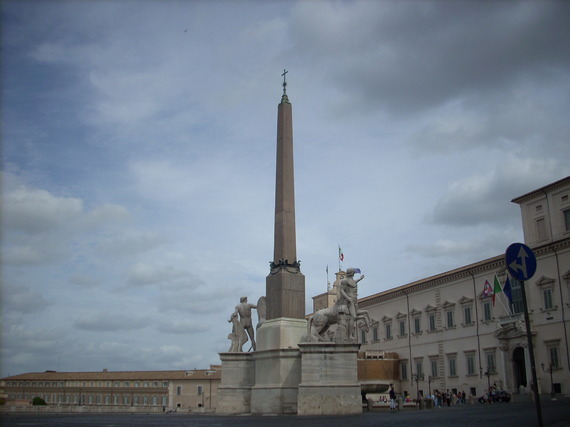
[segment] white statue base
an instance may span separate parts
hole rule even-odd
[[[251,389],[255,382],[255,367],[253,359],[253,353],[247,353],[220,353],[220,357],[222,362],[222,372],[221,383],[218,389],[218,404],[216,412],[222,414],[246,414],[251,412]]]
[[[358,382],[358,376],[357,357],[360,344],[312,343],[301,343],[299,346],[301,355],[302,377],[298,389],[298,403],[297,414],[302,415],[333,415],[356,414],[362,412],[362,405],[361,388]]]
[[[298,387],[301,380],[301,355],[299,351],[298,344],[303,340],[307,333],[307,322],[303,319],[279,318],[265,321],[258,330],[257,337],[257,350],[254,354],[255,368],[255,384],[251,390],[251,414],[297,414]]]

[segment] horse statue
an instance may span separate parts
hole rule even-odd
[[[310,342],[325,342],[330,341],[330,337],[324,336],[332,325],[342,325],[345,332],[350,320],[350,311],[347,305],[338,301],[331,307],[324,308],[314,313],[308,320],[308,338]],[[365,330],[369,331],[372,321],[367,310],[356,310],[355,323],[360,322],[364,323]],[[344,342],[350,339],[355,339],[354,331],[340,333],[345,336],[336,336],[339,332],[337,327],[334,340],[336,342]]]

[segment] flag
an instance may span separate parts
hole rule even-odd
[[[326,270],[327,276],[329,272],[328,265],[326,266]]]
[[[361,274],[361,270],[358,268],[354,268],[355,275],[356,274]]]
[[[485,282],[483,292],[483,297],[489,297],[493,295],[493,290],[488,280],[485,280]]]
[[[495,296],[502,291],[498,277],[495,275],[494,280],[493,295],[492,294],[493,307],[495,304]]]
[[[508,275],[507,276],[506,281],[503,290],[504,294],[506,295],[511,305],[513,302],[512,297],[512,293],[511,284]]]
[[[339,247],[339,259],[340,261],[344,261],[344,255],[340,246]]]

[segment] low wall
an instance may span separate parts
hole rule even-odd
[[[138,414],[151,413],[161,413],[165,412],[162,406],[104,406],[106,405],[94,406],[66,405],[35,405],[25,405],[19,406],[6,404],[8,405],[0,406],[0,413],[134,413]],[[166,412],[168,412],[169,408],[166,408]],[[178,408],[178,412],[180,412],[180,408]]]

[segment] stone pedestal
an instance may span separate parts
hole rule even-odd
[[[254,354],[255,370],[255,384],[251,391],[251,414],[297,414],[298,387],[301,380],[301,356],[299,351],[298,344],[307,333],[307,322],[303,319],[278,318],[266,321],[258,330],[257,350]]]
[[[222,414],[246,414],[251,412],[251,389],[255,382],[255,365],[253,359],[253,353],[220,353],[220,357],[222,362],[222,370],[221,383],[218,389],[218,404],[216,412]]]
[[[360,344],[310,343],[300,343],[299,347],[301,355],[302,371],[298,394],[298,415],[315,415],[356,414],[362,412],[362,404],[361,389],[358,382],[357,359]]]

